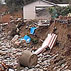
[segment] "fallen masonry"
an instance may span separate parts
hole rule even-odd
[[[25,24],[18,29],[20,29],[19,34],[20,35],[16,34],[15,33],[14,37],[10,35],[13,28],[13,27],[17,27],[16,26],[15,24],[7,24],[6,26],[2,26],[2,29],[4,30],[1,30],[0,35],[0,69],[3,69],[4,71],[4,68],[7,69],[14,71],[14,70],[17,71],[71,71],[71,50],[70,52],[71,48],[71,38],[70,38],[71,33],[70,29],[71,31],[71,27],[70,23],[69,26],[66,24],[56,23],[52,23],[49,27],[42,26],[38,27],[35,31],[35,35],[28,34],[30,33],[30,28],[28,28],[26,30],[26,24]],[[23,54],[24,50],[28,50],[32,52],[32,53],[36,52],[38,50],[38,53],[39,51],[37,58],[38,56],[38,60],[36,65],[32,67],[21,67],[19,64],[19,60],[18,62],[19,57]],[[45,49],[43,50],[44,49],[40,49],[38,48],[43,48],[40,46],[44,46],[42,45],[47,43],[46,40],[46,38],[48,34],[53,32],[53,31],[55,27],[56,30],[54,32],[57,36],[57,38],[56,42],[60,44],[57,45],[55,42],[53,47],[52,48],[51,45],[55,37],[53,38],[51,39],[53,39],[50,44],[46,45],[45,44]],[[24,37],[26,35],[30,36],[31,40],[30,43],[26,43],[24,40],[19,43],[18,43],[20,38]],[[5,68],[4,65],[2,66],[3,61],[8,67],[9,68]],[[32,24],[27,25],[30,27],[30,25],[32,26],[31,27],[35,27]],[[46,49],[48,47],[50,48],[51,47],[51,49]],[[39,39],[40,39],[43,41],[42,43]],[[19,45],[14,44],[16,43]],[[39,43],[36,43],[37,41]],[[34,61],[33,59],[32,62]],[[35,43],[33,43],[34,41]],[[12,27],[9,27],[10,26]],[[47,40],[48,42],[48,39]],[[35,48],[35,51],[34,50]],[[28,58],[29,60],[29,57]],[[44,42],[45,41],[45,43]]]

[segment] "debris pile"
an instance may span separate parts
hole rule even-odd
[[[5,25],[0,25],[1,29],[0,27],[0,63],[4,62],[7,65],[15,69],[15,71],[71,71],[71,54],[70,56],[71,52],[71,24],[63,24],[59,22],[54,22],[48,26],[38,26],[37,22],[33,21],[27,22],[25,23],[21,21],[22,22],[17,21],[19,22],[10,23]],[[41,53],[38,55],[38,61],[36,66],[29,68],[31,67],[21,67],[19,64],[18,58],[21,56],[24,50],[28,50],[32,52],[32,53],[36,51],[34,50],[36,50],[41,47],[43,42],[44,42],[46,38],[49,33],[53,33],[57,35],[57,39],[55,44],[52,49],[45,48],[45,50]],[[33,27],[35,27],[34,30],[33,29],[32,31]],[[28,37],[30,38],[28,40],[27,36]],[[26,35],[27,37],[25,37]]]

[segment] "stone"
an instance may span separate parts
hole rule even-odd
[[[34,68],[30,69],[27,71],[34,71]]]
[[[61,71],[61,68],[60,68],[58,69],[57,70],[57,71]]]
[[[23,70],[22,70],[20,71],[25,71]]]
[[[48,69],[47,68],[43,68],[44,71],[48,71]]]
[[[47,61],[46,60],[43,62],[46,66],[47,65]]]
[[[41,66],[38,64],[34,67],[39,68]]]
[[[67,67],[69,66],[65,66],[65,69],[69,68]]]
[[[63,71],[71,71],[71,70],[67,69],[65,70]]]
[[[15,35],[11,41],[14,42],[18,39],[19,36],[17,35]]]
[[[10,47],[10,45],[7,41],[6,46],[6,47]]]
[[[38,69],[38,71],[43,71],[43,69]]]

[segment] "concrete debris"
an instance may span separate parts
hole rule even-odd
[[[32,21],[27,21],[29,22],[24,23],[24,25],[21,24],[24,22],[16,22],[15,20],[15,22],[8,24],[10,23],[3,25],[2,23],[0,26],[1,27],[0,30],[0,63],[1,65],[3,61],[7,66],[9,66],[13,68],[12,70],[11,68],[8,70],[15,71],[13,70],[18,71],[71,71],[71,54],[70,56],[71,52],[71,25],[69,25],[69,28],[67,24],[60,24],[64,22],[57,22],[53,23],[48,26],[39,26],[39,28],[37,24],[37,21],[36,22]],[[22,54],[24,50],[28,50],[34,52],[43,44],[41,43],[44,43],[46,36],[47,35],[50,33],[52,33],[52,32],[58,36],[57,41],[58,39],[59,45],[56,45],[56,43],[54,43],[55,45],[53,46],[54,48],[51,47],[51,50],[49,50],[45,49],[45,51],[39,54],[38,57],[38,61],[36,66],[30,67],[22,67],[19,65],[19,61],[18,59]],[[21,41],[20,43],[19,38],[26,36],[24,35],[26,35],[30,36],[31,40],[30,43],[24,43],[24,41]],[[36,28],[35,35],[30,34],[30,29],[31,27],[38,27],[37,29]],[[37,44],[33,44],[32,40],[36,43]],[[0,64],[0,69],[3,68],[3,66],[2,68]],[[51,43],[51,45],[53,41],[52,39]],[[21,19],[17,19],[17,21],[19,20]],[[26,30],[26,26],[28,26],[27,28]],[[29,23],[28,25],[26,24]],[[35,60],[31,61],[32,62]],[[35,22],[36,24],[34,24]],[[49,25],[49,22],[48,23]],[[14,28],[16,29],[13,29]],[[36,49],[33,49],[34,48]]]
[[[19,36],[17,35],[15,35],[12,40],[12,42],[13,42],[17,41]]]

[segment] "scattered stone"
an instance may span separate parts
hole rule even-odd
[[[43,71],[48,71],[48,69],[47,68],[43,68]]]
[[[63,71],[71,71],[71,70],[67,69],[65,70]]]
[[[11,41],[13,42],[17,41],[17,40],[19,36],[17,35],[15,35]]]
[[[43,71],[43,69],[38,69],[38,71]]]
[[[33,68],[31,69],[27,70],[29,71],[35,71],[35,69]]]
[[[34,67],[39,68],[41,66],[38,64]]]

